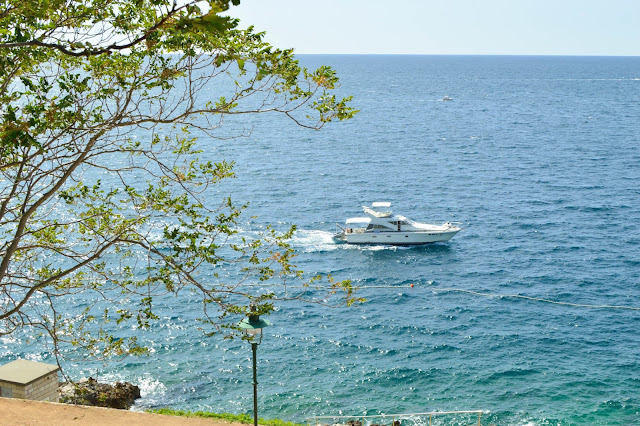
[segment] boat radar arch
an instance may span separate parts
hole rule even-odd
[[[367,206],[362,206],[365,213],[373,217],[380,218],[386,218],[391,217],[392,213],[391,211],[376,211],[372,209]]]
[[[391,202],[373,202],[372,205],[372,207],[389,207],[391,206]]]

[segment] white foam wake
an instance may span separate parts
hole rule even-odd
[[[315,252],[336,250],[339,246],[333,239],[331,232],[320,230],[297,230],[290,241],[291,245],[295,248],[304,252]]]
[[[364,251],[397,250],[398,246],[384,245],[360,245],[337,242],[332,238],[333,233],[321,230],[297,230],[290,242],[293,248],[307,253],[316,252],[331,251],[339,249],[346,250],[352,249]]]

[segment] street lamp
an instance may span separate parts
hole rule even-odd
[[[253,384],[254,422],[254,426],[258,426],[257,395],[257,367],[256,358],[257,346],[261,343],[263,332],[262,334],[262,329],[272,324],[268,321],[259,319],[259,315],[252,314],[242,320],[237,326],[245,333],[247,340],[251,343],[253,358]]]

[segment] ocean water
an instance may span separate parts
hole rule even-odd
[[[238,177],[215,188],[218,195],[251,202],[241,232],[251,234],[269,224],[279,227],[299,225],[291,244],[298,252],[297,264],[308,273],[352,279],[368,302],[360,307],[330,308],[299,302],[285,304],[269,318],[272,322],[258,351],[259,415],[298,421],[317,415],[351,415],[485,409],[481,424],[513,425],[640,424],[640,58],[578,57],[402,56],[301,56],[306,66],[332,65],[341,77],[341,92],[354,96],[354,105],[362,111],[350,122],[332,124],[318,132],[303,129],[275,116],[262,116],[228,126],[250,126],[250,137],[227,141],[205,141],[212,160],[235,160]],[[248,344],[203,337],[193,322],[187,293],[179,299],[161,300],[161,323],[143,337],[153,349],[151,356],[99,364],[71,363],[66,367],[71,376],[96,375],[103,380],[128,380],[143,387],[136,409],[167,406],[178,409],[247,412],[252,410],[251,350]],[[415,247],[335,245],[330,235],[345,218],[360,215],[361,205],[390,200],[395,211],[418,221],[461,221],[463,229],[451,242]],[[27,341],[0,339],[0,363],[21,356],[50,361],[47,352],[35,356]],[[443,417],[443,425],[464,421]]]

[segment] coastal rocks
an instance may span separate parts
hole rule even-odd
[[[141,397],[140,389],[136,386],[126,382],[124,383],[118,382],[113,385],[99,383],[94,379],[90,377],[81,380],[75,383],[71,382],[65,382],[61,384],[58,390],[60,394],[60,402],[71,404],[86,405],[104,407],[122,409],[129,409],[133,404],[135,400]]]

